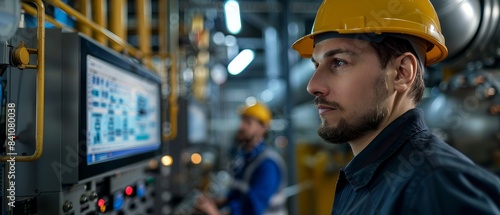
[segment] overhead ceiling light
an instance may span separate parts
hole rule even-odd
[[[243,50],[229,63],[228,68],[228,72],[233,75],[237,75],[240,73],[254,60],[255,56],[254,51],[249,49],[244,49],[246,50]]]
[[[233,46],[237,45],[237,40],[235,36],[231,35],[227,35],[226,37],[225,35],[225,45],[228,46]]]
[[[225,35],[221,32],[218,32],[214,33],[213,37],[213,41],[216,45],[220,45],[224,44],[225,40]]]
[[[217,64],[213,66],[210,72],[211,77],[214,82],[219,85],[224,84],[227,79],[227,71],[225,67],[221,64]]]
[[[225,2],[224,7],[226,21],[226,25],[229,32],[233,34],[237,34],[240,32],[241,28],[241,24],[240,13],[239,4],[237,1],[233,0],[229,0]]]

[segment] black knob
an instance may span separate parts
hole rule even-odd
[[[151,207],[147,209],[146,212],[148,214],[153,214],[154,212],[154,208]]]
[[[135,203],[131,203],[129,206],[130,209],[133,210],[136,208],[136,204]]]
[[[92,191],[89,196],[89,199],[92,201],[96,200],[98,198],[98,194],[94,191]]]
[[[72,202],[68,201],[65,201],[62,207],[63,211],[66,212],[70,211],[73,207]]]
[[[83,194],[80,199],[80,203],[83,204],[89,201],[89,197],[85,194]]]

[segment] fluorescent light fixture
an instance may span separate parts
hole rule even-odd
[[[226,21],[226,25],[229,32],[233,34],[236,34],[240,32],[241,28],[241,24],[240,13],[239,4],[237,1],[233,0],[229,0],[225,2],[224,7]]]
[[[237,75],[240,73],[254,60],[255,56],[254,51],[253,51],[249,49],[244,49],[246,50],[243,50],[229,63],[228,68],[228,72],[233,75]]]

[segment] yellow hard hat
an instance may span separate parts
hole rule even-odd
[[[426,51],[426,55],[425,64],[428,66],[443,60],[447,57],[448,51],[445,45],[445,39],[441,32],[441,28],[439,20],[435,10],[429,0],[360,0],[356,1],[350,0],[324,0],[318,9],[311,33],[297,40],[292,46],[302,57],[311,58],[314,45],[314,38],[316,35],[328,32],[336,32],[339,34],[398,34],[414,36],[425,40],[432,44]]]
[[[247,116],[255,118],[266,126],[268,126],[270,122],[272,117],[271,112],[268,107],[261,103],[257,102],[256,104],[244,106],[240,111],[240,115],[245,116]]]

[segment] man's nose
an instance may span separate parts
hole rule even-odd
[[[326,96],[328,93],[328,88],[327,81],[324,76],[323,78],[322,72],[318,69],[320,68],[318,67],[311,78],[310,79],[308,83],[307,88],[308,93],[314,96]]]

